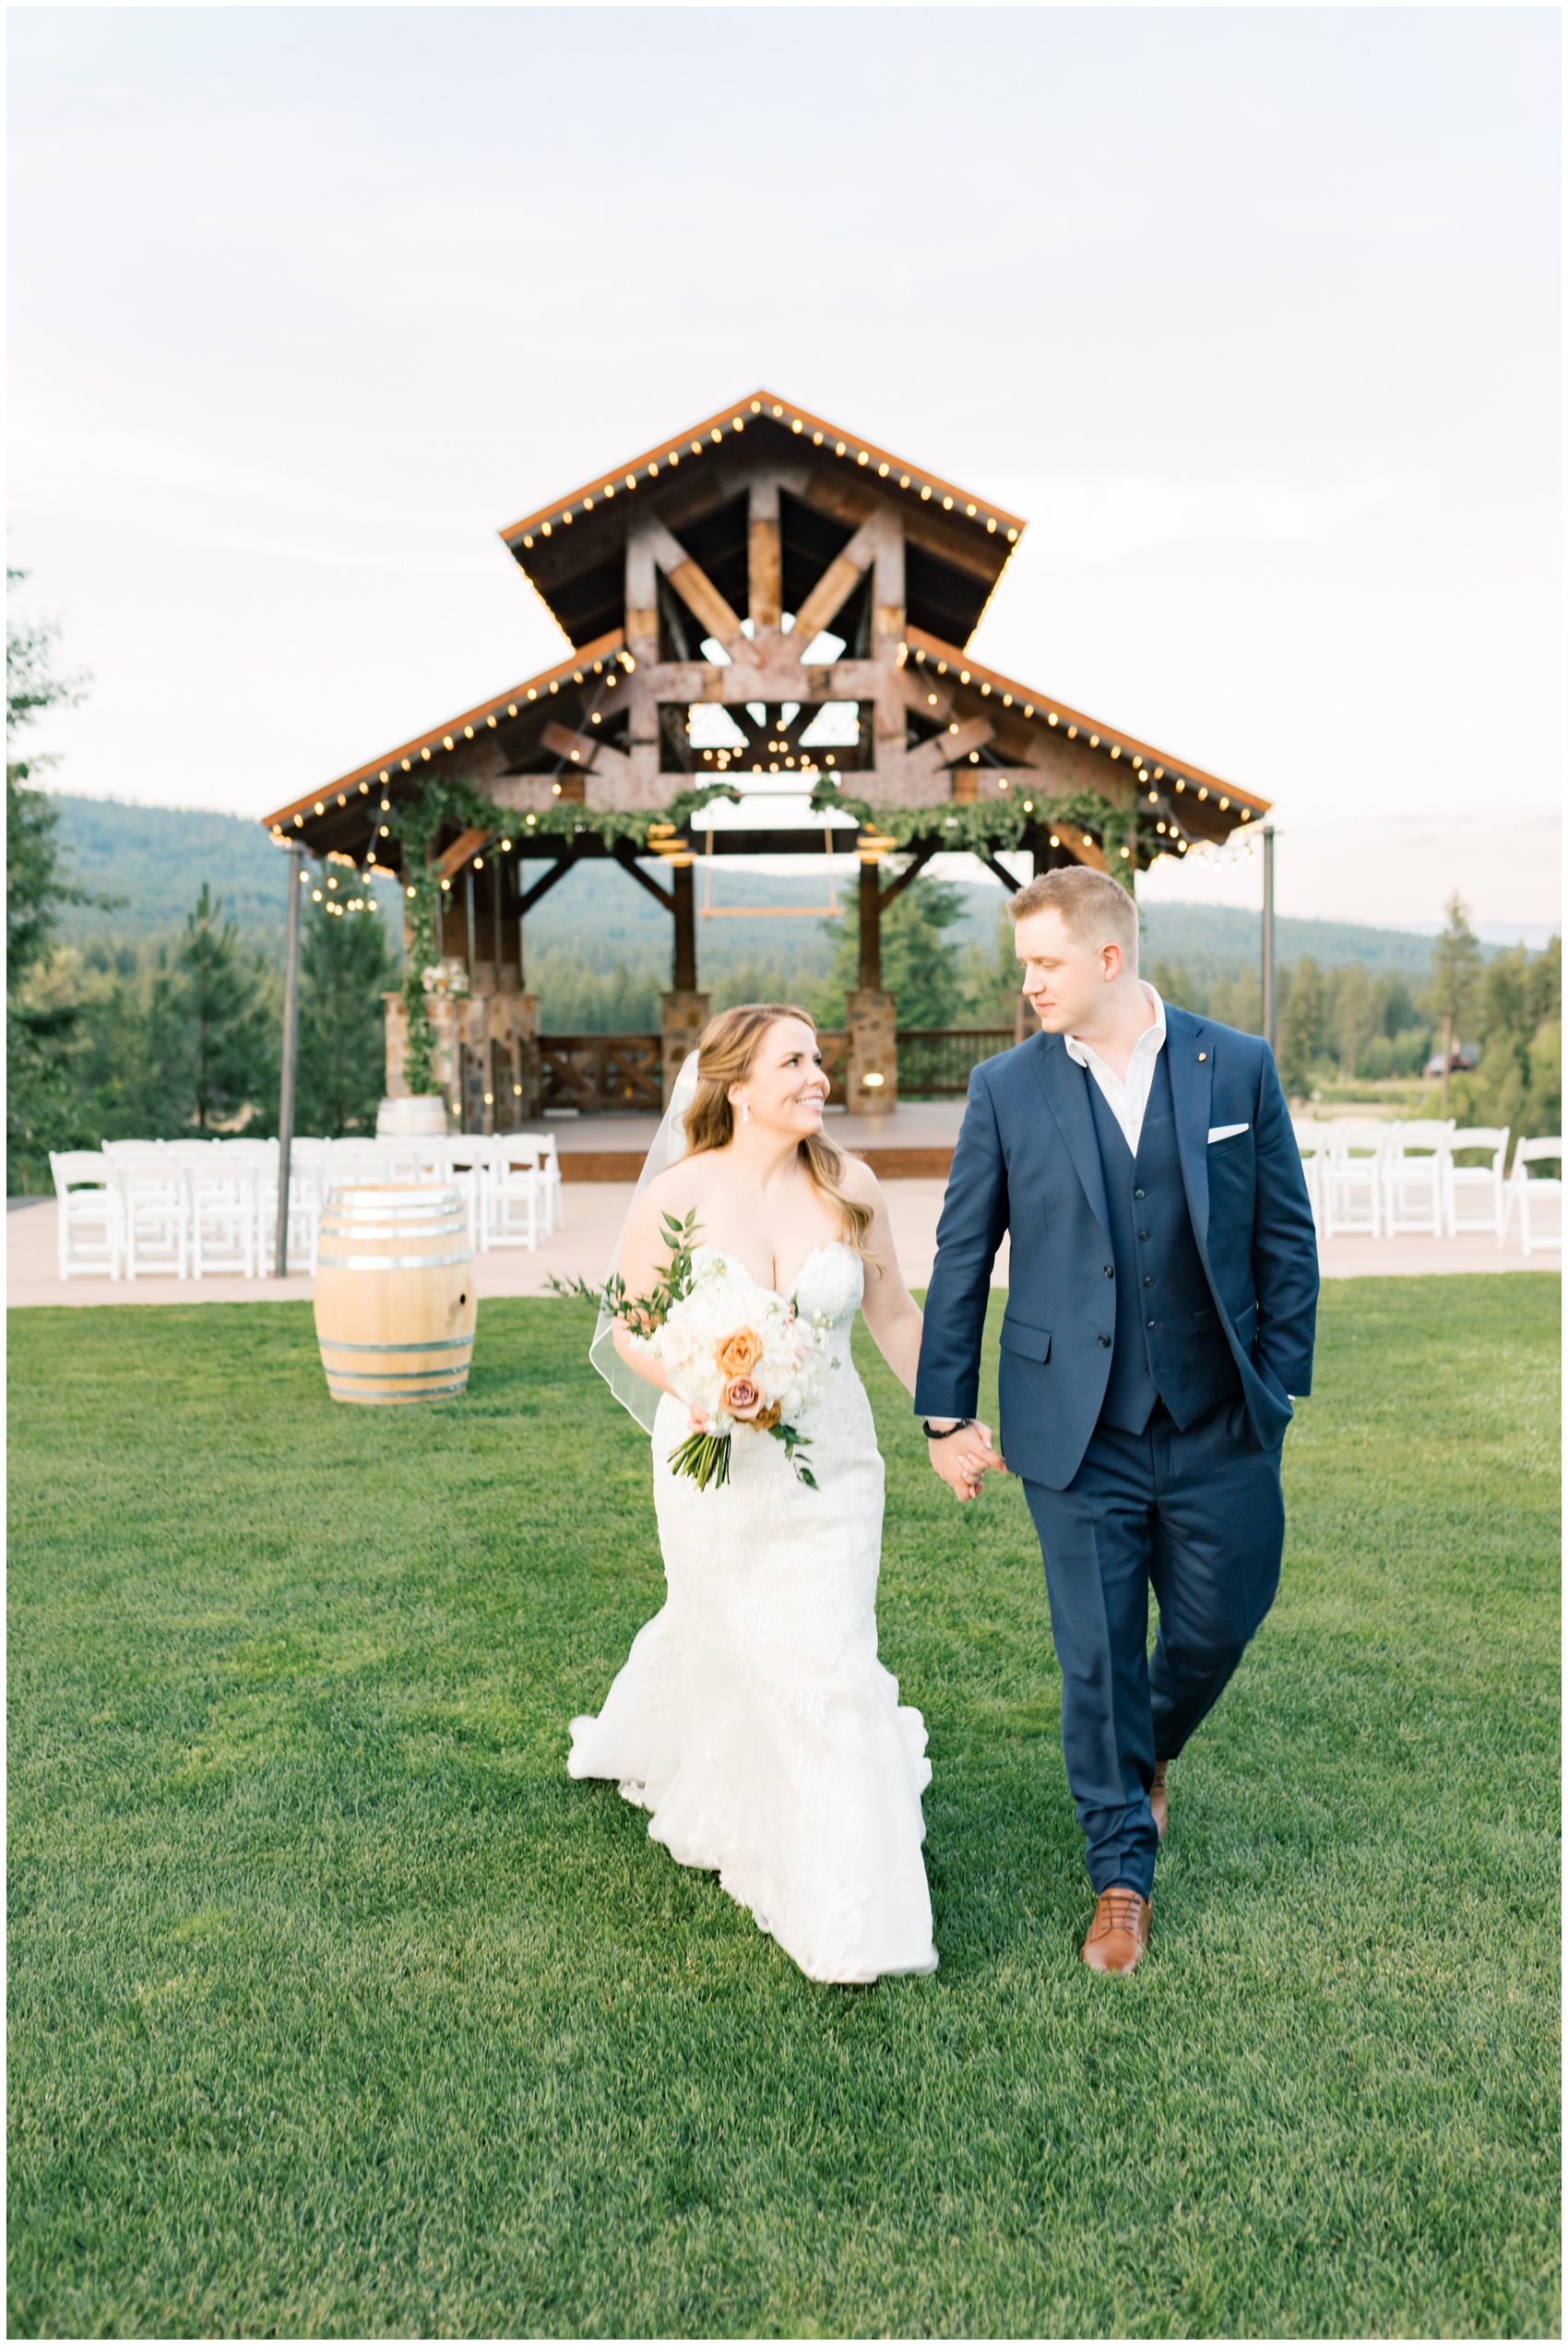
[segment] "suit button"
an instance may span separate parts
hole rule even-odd
[[[1111,1338],[1105,1334],[1099,1334],[1098,1340],[1099,1345],[1103,1348],[1109,1348],[1111,1342]]]
[[[1152,1331],[1157,1331],[1160,1324],[1156,1320],[1152,1319],[1146,1322],[1147,1328]]]
[[[1146,1192],[1144,1188],[1139,1187],[1134,1189],[1134,1199],[1141,1201],[1146,1197]]]
[[[1109,1279],[1113,1279],[1114,1275],[1113,1266],[1104,1266],[1104,1275]]]
[[[1149,1233],[1146,1230],[1140,1230],[1137,1234],[1140,1241],[1147,1241],[1149,1238]]]
[[[1151,1288],[1155,1282],[1154,1276],[1150,1275],[1144,1278],[1143,1283],[1146,1288]]]

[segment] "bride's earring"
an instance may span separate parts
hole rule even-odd
[[[742,1123],[749,1123],[749,1105],[742,1100],[741,1106]]]

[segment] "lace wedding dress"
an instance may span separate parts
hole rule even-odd
[[[861,1258],[837,1241],[808,1257],[794,1290],[800,1311],[827,1318],[837,1369],[823,1402],[800,1423],[817,1490],[798,1482],[778,1440],[741,1431],[733,1437],[731,1483],[705,1492],[670,1471],[666,1459],[690,1429],[684,1405],[662,1398],[653,1429],[655,1498],[668,1587],[667,1604],[639,1633],[599,1716],[572,1721],[571,1776],[616,1780],[624,1797],[651,1810],[648,1833],[685,1866],[718,1870],[721,1884],[812,1979],[844,1983],[936,1969],[920,1798],[931,1777],[921,1712],[898,1702],[897,1682],[877,1660],[875,1605],[884,1506],[884,1472],[869,1403],[850,1356],[850,1335],[864,1287]]]

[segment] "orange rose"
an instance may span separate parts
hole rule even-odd
[[[760,1358],[764,1348],[761,1339],[751,1329],[742,1328],[723,1340],[715,1349],[715,1358],[722,1375],[728,1379],[746,1377]]]
[[[765,1410],[760,1411],[752,1423],[755,1430],[766,1433],[769,1432],[780,1422],[782,1411],[781,1403],[776,1402]]]

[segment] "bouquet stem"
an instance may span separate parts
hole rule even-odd
[[[694,1432],[670,1454],[669,1465],[672,1473],[688,1476],[695,1481],[699,1489],[706,1491],[711,1483],[722,1487],[730,1479],[731,1436]]]

